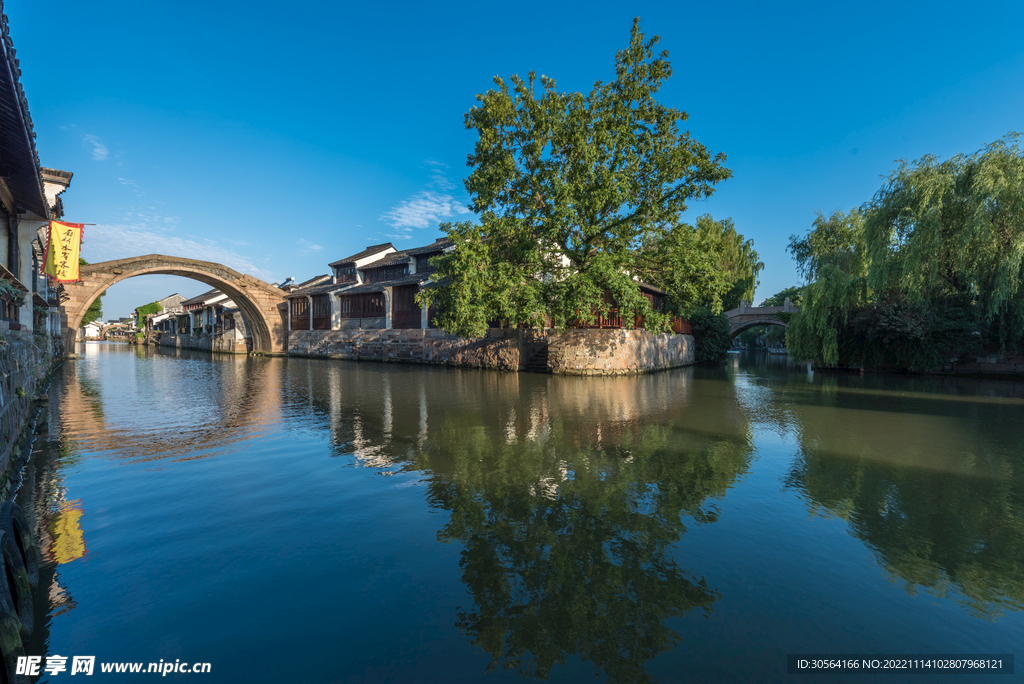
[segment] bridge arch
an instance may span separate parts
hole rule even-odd
[[[253,336],[253,350],[268,353],[280,353],[286,349],[287,337],[286,303],[283,297],[285,293],[276,287],[247,274],[241,274],[221,264],[185,258],[154,254],[85,265],[81,267],[81,282],[63,285],[68,297],[63,305],[66,318],[64,331],[66,348],[71,351],[76,340],[81,321],[92,302],[111,286],[123,280],[143,275],[175,275],[199,281],[219,290],[230,297],[238,306]]]
[[[788,316],[779,316],[779,314],[796,314],[800,309],[792,305],[787,298],[783,306],[765,307],[752,307],[741,301],[740,307],[725,312],[730,324],[730,333],[733,337],[753,327],[769,325],[787,326]]]

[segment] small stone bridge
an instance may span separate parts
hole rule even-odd
[[[68,297],[63,304],[66,320],[64,330],[65,345],[69,351],[73,351],[81,321],[92,302],[112,285],[131,277],[154,274],[181,276],[202,282],[228,295],[239,308],[253,336],[253,351],[269,353],[280,353],[285,351],[287,343],[287,310],[283,292],[278,288],[252,276],[239,273],[221,264],[178,257],[159,255],[142,256],[85,265],[81,266],[81,282],[64,284],[65,293]]]
[[[730,334],[734,336],[750,328],[767,325],[777,325],[785,327],[788,323],[777,315],[781,313],[797,313],[800,309],[792,304],[787,297],[783,306],[765,307],[752,307],[742,300],[739,307],[725,312],[730,324]]]

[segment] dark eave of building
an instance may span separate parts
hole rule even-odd
[[[422,285],[427,282],[432,274],[428,273],[422,273],[405,276],[390,280],[363,284],[337,292],[337,296],[341,297],[366,293],[383,292],[386,288],[409,285]]]
[[[180,302],[182,306],[203,305],[208,301],[213,299],[223,294],[218,289],[214,289],[197,296]]]
[[[388,254],[382,258],[378,260],[360,267],[361,270],[366,270],[386,267],[408,263],[411,258],[408,251],[401,251]]]
[[[357,260],[365,258],[384,251],[388,249],[393,249],[393,244],[389,242],[378,245],[371,246],[361,252],[329,264],[330,267],[341,266],[354,265]]]
[[[421,247],[405,250],[405,253],[411,256],[415,256],[433,253],[441,253],[448,247],[452,245],[452,241],[446,237],[437,239],[434,243]]]
[[[34,142],[35,136],[26,98],[20,80],[21,75],[20,68],[9,32],[7,17],[2,13],[3,5],[0,0],[0,38],[2,42],[0,58],[0,198],[8,211],[15,211],[20,207],[44,218],[49,218],[50,214],[45,197],[38,158]]]
[[[328,285],[333,285],[331,276],[327,274],[322,274],[294,286],[290,288],[284,298],[289,298],[301,296],[306,296],[316,293],[311,291],[320,287]]]
[[[657,287],[643,282],[639,282],[640,290],[646,290],[655,294],[663,295],[667,295],[667,292]]]

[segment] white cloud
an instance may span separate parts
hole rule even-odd
[[[82,138],[85,144],[92,146],[91,155],[93,159],[101,161],[106,160],[109,154],[108,148],[106,146],[96,135],[82,133]]]
[[[129,225],[117,225],[103,224],[87,227],[84,236],[83,254],[89,261],[96,262],[148,254],[159,254],[195,258],[223,264],[239,272],[246,273],[270,282],[274,279],[272,274],[253,264],[248,257],[221,247],[174,235],[172,229],[152,224],[166,224],[167,217],[148,215],[144,217],[136,214],[137,220]],[[171,218],[172,223],[178,219]]]
[[[303,251],[310,252],[319,251],[324,248],[320,245],[314,244],[308,241],[303,238],[300,238],[297,243],[298,244],[303,247]]]
[[[431,182],[427,185],[443,191],[452,190],[456,187],[447,177],[442,169],[450,168],[445,164],[432,160],[428,160],[424,163],[429,167]]]
[[[448,192],[456,188],[443,171],[449,167],[441,162],[429,159],[424,162],[430,175],[430,179],[425,189],[400,202],[378,218],[392,227],[395,232],[385,234],[388,238],[399,239],[412,239],[412,230],[431,227],[442,221],[470,213],[469,209]]]
[[[411,231],[416,228],[428,228],[443,220],[470,213],[468,209],[456,201],[452,195],[439,193],[429,190],[424,190],[401,202],[378,218],[394,228],[396,233],[388,236],[400,239],[412,238]]]

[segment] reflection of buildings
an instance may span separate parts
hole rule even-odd
[[[457,414],[479,426],[499,431],[505,443],[542,440],[550,433],[552,417],[557,417],[565,428],[571,430],[576,443],[613,443],[627,433],[635,433],[644,425],[655,421],[678,422],[694,411],[702,416],[704,411],[689,404],[694,372],[686,368],[669,374],[600,378],[560,378],[556,383],[545,376],[347,363],[325,365],[323,361],[290,359],[287,366],[290,382],[306,388],[309,411],[329,421],[335,455],[350,455],[366,465],[384,468],[411,462],[424,449],[435,430]],[[725,423],[721,420],[708,422],[702,418],[694,422],[704,424],[702,429]]]

